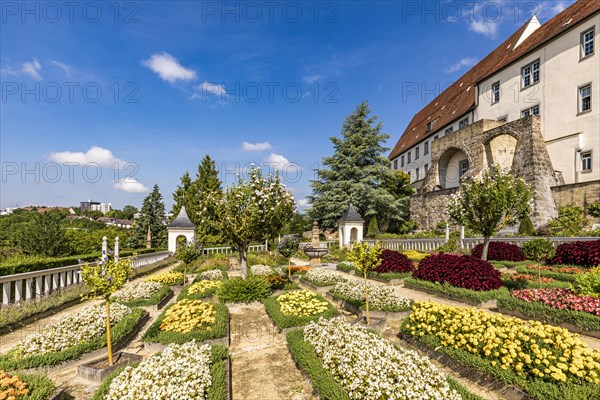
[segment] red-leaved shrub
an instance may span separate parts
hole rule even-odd
[[[398,272],[410,272],[414,270],[414,266],[411,260],[405,255],[397,251],[389,250],[383,250],[380,256],[382,262],[375,271],[379,273]]]
[[[516,245],[504,242],[494,242],[489,242],[487,260],[504,261],[523,261],[527,259],[522,249]],[[472,249],[471,255],[478,258],[481,258],[483,244],[478,244]]]
[[[578,241],[570,243],[564,243],[557,246],[555,257],[549,262],[552,264],[568,264],[591,267],[600,265],[600,240],[593,241]]]
[[[419,263],[418,269],[412,274],[415,278],[442,283],[446,282],[454,286],[479,291],[485,291],[497,289],[502,286],[501,273],[488,262],[472,256],[443,253],[439,253],[428,256]]]

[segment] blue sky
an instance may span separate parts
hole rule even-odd
[[[0,208],[27,205],[75,205],[88,198],[113,204],[117,209],[127,204],[140,205],[148,190],[157,183],[169,209],[173,192],[184,170],[194,173],[202,157],[208,153],[216,160],[227,183],[233,181],[236,171],[251,163],[286,169],[286,180],[301,207],[310,191],[309,182],[323,157],[333,153],[329,136],[339,135],[342,120],[365,99],[384,124],[384,132],[391,135],[387,147],[393,147],[411,118],[445,86],[454,81],[536,13],[542,23],[574,1],[501,1],[329,1],[229,2],[214,1],[48,2],[2,2],[0,29],[0,157],[1,165]]]

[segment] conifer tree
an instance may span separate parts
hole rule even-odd
[[[145,247],[148,231],[150,232],[151,244],[152,248],[167,248],[167,236],[165,207],[161,193],[157,184],[155,184],[151,193],[144,199],[141,211],[142,216],[137,221],[135,229],[135,236],[138,246]]]

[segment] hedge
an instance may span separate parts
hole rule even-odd
[[[185,334],[177,332],[165,331],[160,330],[160,326],[165,318],[167,311],[177,303],[174,303],[165,309],[153,324],[148,329],[143,337],[143,341],[161,343],[166,345],[172,343],[182,344],[192,340],[202,342],[207,340],[223,338],[227,335],[227,328],[229,320],[229,309],[223,304],[218,303],[214,304],[216,315],[216,320],[211,330],[197,330]]]
[[[86,262],[91,262],[95,261],[99,258],[100,254],[86,254],[64,257],[50,257],[32,261],[21,261],[9,263],[4,263],[0,264],[0,276],[37,271],[54,268],[79,264],[79,260]],[[133,255],[134,253],[143,254],[161,251],[164,249],[140,249],[136,250],[128,250],[120,251],[119,255],[121,258]]]
[[[338,314],[336,308],[332,306],[330,302],[326,300],[321,296],[317,295],[317,300],[327,302],[328,306],[326,311],[320,314],[311,316],[292,316],[281,314],[280,305],[275,296],[267,298],[264,302],[265,307],[268,314],[276,325],[280,330],[291,327],[303,326],[313,321],[317,321],[322,317],[328,319],[332,318]]]
[[[505,286],[498,289],[486,291],[478,291],[456,287],[446,283],[433,282],[412,278],[406,278],[404,281],[404,288],[422,289],[461,299],[480,303],[504,297],[509,296],[509,291]]]
[[[573,274],[563,273],[545,270],[541,269],[543,270],[539,270],[539,275],[543,277],[551,278],[557,280],[565,282],[575,282],[575,278],[578,274]],[[521,266],[516,269],[517,273],[536,275],[538,274],[538,269],[534,268],[530,268],[526,266]]]
[[[17,398],[20,400],[47,400],[53,393],[56,387],[52,380],[43,375],[32,373],[17,373],[16,375],[20,380],[26,384],[27,389],[29,389],[29,394],[20,396]]]
[[[450,347],[445,347],[438,338],[433,335],[411,336],[406,326],[409,322],[407,318],[403,323],[401,329],[401,333],[427,345],[432,348],[452,358],[461,364],[471,368],[481,373],[490,375],[502,382],[502,383],[515,385],[521,388],[534,400],[600,400],[600,391],[598,391],[598,385],[590,384],[562,383],[558,384],[547,382],[540,378],[534,378],[526,380],[520,377],[511,369],[503,370],[499,365],[493,366],[490,360],[484,358],[476,354],[470,353],[464,350]]]
[[[572,310],[555,308],[539,302],[528,302],[509,296],[498,298],[497,307],[505,307],[522,313],[530,317],[539,319],[547,323],[555,324],[562,323],[568,323],[584,330],[595,330],[600,331],[600,318],[590,313],[583,311]]]
[[[62,351],[56,351],[43,354],[37,355],[23,359],[15,359],[7,354],[0,355],[0,369],[8,371],[41,367],[53,366],[68,360],[76,358],[82,355],[102,348],[106,346],[106,333],[101,336],[82,342],[74,346]],[[111,339],[112,343],[117,343],[129,335],[135,327],[138,322],[145,314],[144,309],[135,309],[111,328]]]

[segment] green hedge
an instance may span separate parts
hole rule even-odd
[[[244,302],[261,301],[267,298],[271,293],[270,285],[264,277],[256,276],[249,276],[245,279],[241,278],[234,278],[224,281],[222,286],[217,291],[217,295],[220,302]]]
[[[222,346],[216,345],[211,347],[212,350],[210,364],[210,370],[212,378],[211,386],[208,388],[207,395],[207,400],[226,400],[227,396],[227,390],[225,362],[228,356],[227,349]],[[123,366],[110,373],[99,387],[95,393],[91,400],[103,400],[109,391],[110,385],[115,378],[127,367]],[[138,366],[139,362],[130,365],[134,368]]]
[[[115,301],[132,308],[135,307],[144,307],[159,304],[157,303],[161,300],[171,292],[170,286],[163,284],[159,290],[153,294],[147,299],[141,299],[129,301],[120,301],[113,297],[111,301]]]
[[[449,356],[461,364],[469,367],[481,373],[490,375],[502,382],[506,384],[512,384],[521,388],[535,400],[600,400],[600,392],[597,385],[589,383],[585,384],[575,383],[551,383],[537,377],[526,380],[519,376],[511,369],[503,370],[499,365],[493,366],[491,361],[480,356],[463,350],[444,346],[438,338],[433,335],[425,335],[423,336],[415,336],[413,338]],[[406,327],[408,319],[403,322],[401,332],[410,336],[410,331]]]
[[[551,278],[557,280],[565,282],[574,282],[577,274],[572,274],[555,272],[541,269],[543,270],[539,270],[539,275],[543,277]],[[538,274],[538,270],[534,268],[530,268],[526,266],[520,266],[516,269],[518,273],[535,275],[536,277]]]
[[[469,289],[461,288],[450,285],[446,283],[441,283],[412,278],[406,278],[404,281],[404,288],[422,289],[454,297],[460,299],[476,302],[484,302],[509,296],[509,292],[507,288],[503,287],[495,290],[485,291],[476,291]]]
[[[600,331],[600,317],[588,312],[564,309],[558,309],[539,302],[528,302],[509,296],[498,299],[497,307],[505,307],[522,313],[530,317],[540,319],[545,322],[553,324],[562,323],[568,323],[576,326],[584,330],[593,330]]]
[[[153,342],[165,344],[175,343],[182,344],[189,341],[194,340],[202,342],[208,340],[222,338],[227,335],[227,327],[229,320],[229,309],[223,304],[218,303],[214,304],[216,315],[216,320],[211,330],[197,330],[186,334],[168,331],[163,331],[159,328],[166,316],[166,312],[177,303],[174,303],[165,309],[154,323],[147,330],[143,338],[146,342]]]
[[[361,272],[352,265],[344,262],[343,262],[336,264],[336,269],[344,272],[349,273],[352,271],[356,271]]]
[[[268,314],[280,330],[291,327],[302,326],[306,325],[312,321],[316,321],[322,317],[328,319],[332,318],[338,314],[337,310],[325,299],[321,296],[317,295],[318,300],[327,302],[328,306],[326,311],[320,314],[311,316],[291,316],[282,314],[279,303],[276,299],[278,297],[269,297],[264,302],[265,307]]]
[[[87,254],[64,257],[51,257],[33,261],[24,261],[0,264],[0,276],[36,271],[78,264],[80,259],[86,262],[92,262],[97,260],[100,256],[100,254]],[[134,253],[143,254],[160,251],[163,249],[140,249],[136,250],[125,250],[120,252],[120,258],[130,256]]]
[[[541,283],[537,280],[516,281],[512,280],[502,279],[503,285],[512,291],[513,290],[543,288],[541,289],[550,288],[572,288],[572,285],[568,282],[560,281],[556,280],[553,282],[543,282]]]
[[[383,273],[371,272],[368,274],[368,278],[376,278],[384,280],[388,282],[389,282],[394,279],[403,279],[408,278],[412,276],[412,272],[393,272]]]
[[[56,388],[56,387],[52,380],[43,375],[34,373],[17,373],[16,375],[24,382],[29,390],[29,394],[20,396],[17,398],[20,400],[47,400],[52,395]]]
[[[499,268],[513,268],[521,266],[524,266],[537,263],[536,261],[527,260],[523,261],[497,261],[493,260],[487,262],[491,263],[494,267]]]
[[[68,360],[76,358],[82,355],[104,347],[106,346],[106,332],[103,335],[80,343],[63,351],[58,351],[37,355],[23,359],[15,359],[9,354],[0,355],[0,369],[7,371],[40,367],[54,366]],[[111,337],[112,343],[117,343],[131,333],[135,326],[145,313],[143,309],[133,309],[131,313],[126,316],[118,323],[111,328]]]

